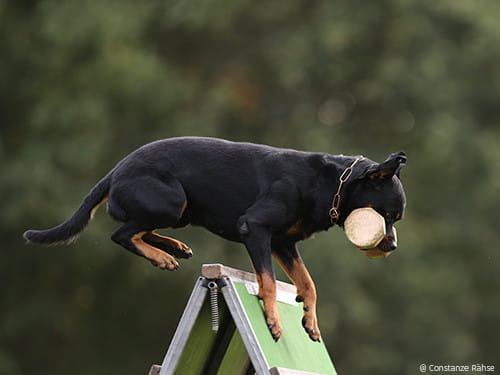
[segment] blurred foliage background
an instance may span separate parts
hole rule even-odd
[[[139,374],[161,361],[202,264],[219,262],[250,271],[250,262],[242,246],[227,242],[199,228],[178,229],[173,235],[193,247],[195,256],[173,273],[161,272],[109,241],[115,224],[102,208],[80,240],[70,247],[26,247],[20,234],[28,228],[49,228],[69,217],[92,186],[125,155],[142,144],[156,139],[184,135],[213,136],[336,154],[362,154],[380,162],[391,152],[406,150],[410,160],[401,173],[408,199],[406,217],[399,225],[399,250],[385,261],[370,261],[352,247],[338,228],[301,244],[302,254],[318,286],[320,328],[340,374],[416,374],[420,363],[449,364],[499,364],[500,310],[499,234],[500,210],[500,2],[490,1],[442,0],[320,1],[180,0],[150,1],[0,0],[0,226],[2,242],[0,272],[0,374]]]

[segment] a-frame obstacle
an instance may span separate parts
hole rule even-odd
[[[296,291],[295,286],[277,281],[278,307],[283,327],[283,334],[277,344],[272,338],[266,325],[261,301],[256,297],[258,289],[255,275],[250,273],[217,264],[202,266],[202,275],[196,283],[161,366],[155,365],[150,369],[150,375],[290,375],[336,375],[336,371],[323,342],[312,342],[301,327],[302,312],[302,304],[295,302]],[[219,290],[222,297],[217,305]],[[208,293],[210,303],[206,303]]]

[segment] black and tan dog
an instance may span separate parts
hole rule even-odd
[[[406,161],[405,153],[392,154],[385,162],[380,164],[365,158],[295,151],[248,143],[238,143],[212,138],[185,137],[161,140],[145,145],[125,157],[92,189],[74,215],[65,222],[51,229],[41,231],[29,230],[23,234],[30,243],[47,244],[70,242],[75,240],[91,219],[96,209],[107,200],[109,215],[124,224],[110,236],[117,243],[162,269],[176,270],[179,266],[175,258],[189,258],[192,254],[191,249],[180,241],[156,234],[155,230],[161,228],[178,228],[190,224],[202,226],[224,238],[245,244],[257,276],[260,297],[263,301],[268,326],[274,339],[278,340],[283,333],[277,309],[275,279],[272,263],[272,254],[296,286],[298,301],[303,301],[304,315],[302,324],[312,340],[319,341],[320,337],[316,314],[316,293],[315,286],[300,256],[296,243],[311,236],[315,232],[326,230],[335,224],[341,225],[351,210],[362,207],[372,207],[385,218],[387,234],[378,247],[381,252],[392,251],[397,247],[392,225],[402,217],[405,204],[405,195],[399,179],[399,170]],[[336,192],[341,192],[337,199],[333,199]]]

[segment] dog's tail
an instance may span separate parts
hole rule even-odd
[[[55,244],[70,243],[75,241],[93,217],[95,211],[103,202],[107,200],[108,191],[110,186],[111,176],[107,175],[92,189],[84,199],[82,203],[75,213],[67,220],[58,226],[45,230],[28,230],[22,236],[30,243],[50,245]]]

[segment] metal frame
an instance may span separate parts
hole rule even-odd
[[[270,369],[266,358],[257,338],[236,288],[234,282],[242,282],[246,285],[256,282],[255,275],[218,264],[203,265],[202,270],[203,277],[199,277],[195,285],[161,366],[153,366],[148,374],[173,375],[178,367],[180,359],[206,299],[209,289],[209,284],[215,281],[222,294],[229,312],[240,335],[256,375],[272,375],[277,374],[290,375],[307,374],[316,375],[312,373],[275,367]],[[283,294],[296,294],[295,286],[277,281],[277,290]]]
[[[160,375],[173,375],[191,332],[205,300],[208,290],[205,285],[206,279],[201,276],[197,281],[182,316],[180,321],[161,366]]]
[[[233,283],[229,277],[223,277],[226,284],[221,290],[232,316],[236,326],[240,333],[243,342],[247,350],[251,362],[257,375],[270,375],[269,366],[261,347],[258,341],[242,303]]]
[[[161,366],[160,375],[172,375],[174,374],[191,332],[207,296],[208,290],[207,286],[210,279],[200,277],[197,281],[179,323]],[[245,311],[240,298],[230,277],[226,276],[217,280],[224,298],[237,329],[239,330],[242,340],[246,348],[253,367],[257,375],[270,375],[269,366]]]

